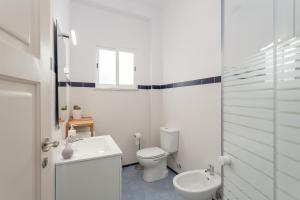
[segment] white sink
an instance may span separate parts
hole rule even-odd
[[[221,185],[221,178],[220,176],[216,174],[212,176],[203,169],[200,170],[197,170],[189,171],[179,174],[178,175],[174,177],[173,182],[175,188],[179,195],[183,197],[186,200],[211,200],[215,195],[217,190]]]
[[[107,135],[105,136],[99,136],[95,137],[85,138],[76,142],[72,144],[74,149],[74,154],[72,158],[67,160],[63,159],[61,155],[60,155],[56,161],[56,165],[58,165],[68,163],[77,162],[86,160],[95,159],[120,155],[122,154],[122,152],[119,148],[114,141],[111,136]]]
[[[75,143],[77,152],[75,153],[83,155],[85,154],[90,155],[98,154],[98,155],[109,152],[111,147],[110,146],[108,143],[109,143],[108,138],[104,137],[96,137],[94,138],[86,138],[82,140]]]

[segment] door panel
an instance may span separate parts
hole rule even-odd
[[[0,0],[0,40],[5,43],[15,47],[31,54],[39,58],[39,48],[40,30],[40,25],[39,27],[40,19],[40,0]]]
[[[39,139],[38,140],[36,117],[36,90],[35,86],[31,84],[21,83],[0,79],[0,120],[2,125],[1,128],[1,136],[0,155],[1,159],[0,172],[0,199],[19,200],[38,200],[39,184],[40,173],[38,161],[40,151],[37,146]]]
[[[0,29],[13,37],[18,40],[28,45],[29,45],[30,41],[30,34],[32,23],[32,15],[33,1],[31,0],[14,0],[6,1],[2,0],[1,2],[0,0]]]
[[[298,200],[300,195],[300,171],[300,89],[300,34],[299,30],[300,0],[256,0],[252,1],[226,0],[223,8],[225,19],[224,24],[223,91],[223,153],[231,155],[232,165],[224,167],[224,199],[229,200],[241,199],[246,200]]]
[[[253,0],[249,1],[233,0],[226,0],[224,4],[224,27],[223,38],[224,38],[223,71],[223,152],[231,157],[232,165],[224,167],[224,199],[229,200],[274,200],[274,108],[274,54],[272,43],[274,38],[273,29],[273,0]]]

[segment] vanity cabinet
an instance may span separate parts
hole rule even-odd
[[[121,181],[122,183],[121,175],[122,171],[121,162],[121,153],[111,152],[113,148],[109,142],[107,144],[103,143],[93,143],[93,138],[90,138],[91,143],[84,141],[87,145],[81,145],[81,141],[76,148],[79,148],[70,161],[59,160],[56,164],[56,200],[121,200]],[[107,148],[93,148],[98,145],[100,146],[107,145]],[[84,151],[84,146],[88,149]],[[94,137],[95,141],[98,137]],[[95,156],[97,155],[105,155],[103,156]]]

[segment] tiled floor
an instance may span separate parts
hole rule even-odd
[[[172,181],[175,174],[169,170],[169,176],[162,180],[151,183],[144,182],[142,178],[143,171],[136,170],[133,165],[129,167],[123,168],[123,177],[122,182],[123,180],[122,189],[122,200],[184,200],[180,197],[179,197],[174,188]]]

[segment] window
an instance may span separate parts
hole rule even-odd
[[[98,86],[101,88],[114,88],[135,89],[135,70],[134,61],[135,57],[134,53],[130,52],[121,51],[105,49],[98,49],[98,65],[97,63],[98,71]]]
[[[115,85],[116,83],[116,63],[117,65],[116,58],[116,53],[117,52],[108,50],[100,49],[99,52],[99,60],[98,64],[99,78],[99,84],[108,85]]]

